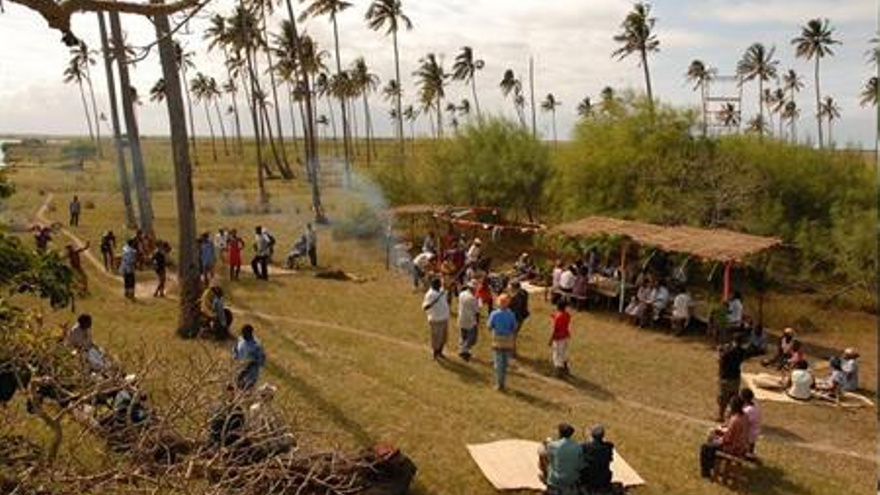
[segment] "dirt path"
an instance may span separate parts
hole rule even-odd
[[[229,304],[230,309],[243,316],[248,316],[274,322],[341,332],[417,352],[427,352],[427,345],[393,337],[369,330],[324,321],[265,313],[260,311],[243,309]],[[704,430],[716,425],[711,421],[654,406],[635,400],[615,396],[613,400],[626,407],[642,411],[674,421],[688,424],[692,427]],[[763,439],[821,453],[843,456],[875,463],[876,456],[839,448],[830,444],[795,441],[780,436],[765,434]],[[535,372],[523,366],[516,366],[515,373],[544,384],[552,388],[565,389],[564,397],[580,397],[580,390],[570,383]],[[122,277],[105,271],[101,260],[89,250],[84,253],[87,261],[101,274],[103,282],[116,282],[120,289],[120,298],[122,294]],[[43,223],[52,223],[46,214],[54,197],[50,192],[35,214],[37,220]],[[136,293],[137,297],[151,297],[156,286],[156,281],[137,283]],[[84,245],[84,241],[63,226],[60,232],[78,246]],[[177,276],[169,272],[167,285],[170,291],[177,286]],[[572,407],[583,405],[583,400],[567,401],[565,405]],[[296,273],[284,269],[281,274],[291,274]],[[176,299],[173,294],[169,294],[169,298]]]

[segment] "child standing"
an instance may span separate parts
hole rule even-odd
[[[570,374],[568,364],[568,348],[571,335],[570,330],[571,316],[567,309],[567,303],[561,299],[556,304],[557,311],[552,315],[553,329],[548,345],[551,347],[551,357],[557,378]]]

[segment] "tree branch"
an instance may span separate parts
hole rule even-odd
[[[46,20],[50,28],[60,30],[63,34],[62,41],[69,46],[77,44],[80,40],[70,31],[70,19],[75,13],[98,12],[114,12],[140,15],[150,17],[158,15],[170,15],[199,5],[203,0],[178,0],[167,4],[104,0],[63,0],[59,2],[52,0],[8,0],[12,3],[21,5],[37,12]]]

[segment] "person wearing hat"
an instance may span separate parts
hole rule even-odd
[[[424,280],[435,257],[434,253],[427,251],[423,251],[413,258],[413,279],[414,289],[418,290]]]
[[[543,458],[546,463],[546,471],[545,482],[547,486],[547,494],[554,495],[575,495],[579,493],[578,483],[583,463],[583,455],[582,448],[573,438],[575,430],[571,425],[564,423],[558,426],[559,438],[546,444],[539,452],[539,458]]]
[[[424,297],[422,308],[426,313],[430,331],[431,345],[434,359],[444,359],[443,351],[448,338],[447,336],[450,314],[450,310],[446,291],[443,289],[442,282],[438,277],[431,281],[430,287]]]
[[[596,424],[591,429],[590,434],[591,440],[581,445],[584,459],[584,466],[581,472],[580,485],[589,492],[610,492],[613,477],[611,469],[611,464],[613,460],[614,448],[613,443],[605,441],[605,427],[601,424]]]
[[[844,382],[842,388],[843,391],[848,392],[853,392],[859,389],[859,365],[858,361],[859,355],[855,349],[851,348],[847,348],[844,352],[841,364],[841,369],[844,375]]]
[[[472,280],[465,285],[458,298],[458,324],[460,331],[460,350],[459,355],[464,361],[469,361],[471,357],[471,350],[477,341],[477,334],[479,322],[480,304],[475,295],[476,282]]]
[[[488,325],[493,337],[494,367],[496,382],[496,390],[502,391],[506,390],[506,376],[509,360],[514,348],[514,342],[517,325],[516,315],[509,309],[511,299],[507,294],[503,294],[498,297],[498,308],[489,314]]]

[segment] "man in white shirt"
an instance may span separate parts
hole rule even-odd
[[[415,290],[419,288],[427,273],[430,265],[433,262],[435,255],[428,251],[423,251],[413,259],[413,282]]]
[[[475,281],[469,281],[459,295],[458,302],[458,324],[461,334],[459,355],[464,361],[469,361],[471,357],[471,349],[476,344],[478,331],[480,308],[480,301],[474,296],[475,285]]]
[[[220,228],[214,237],[214,244],[217,252],[221,253],[221,259],[226,260],[226,254],[228,242],[228,233],[224,228]]]
[[[569,294],[573,291],[575,283],[576,278],[575,273],[575,267],[571,266],[565,270],[561,273],[559,280],[559,286],[560,290],[564,293]]]
[[[735,291],[732,298],[728,302],[728,312],[727,316],[728,320],[728,327],[733,328],[737,328],[741,327],[743,318],[744,308],[742,300],[742,296],[739,291]]]
[[[808,363],[803,359],[794,364],[794,368],[788,380],[788,387],[786,394],[795,399],[800,400],[809,400],[812,396],[812,388],[814,384],[814,379],[812,373],[810,372]]]
[[[669,291],[663,282],[658,282],[654,291],[654,295],[652,303],[653,315],[653,320],[657,321],[665,309],[669,306],[671,297]]]
[[[475,238],[472,243],[466,254],[466,263],[470,265],[474,265],[478,263],[482,255],[481,250],[482,241],[478,238]]]
[[[672,314],[672,319],[671,321],[673,329],[679,333],[683,333],[688,328],[691,316],[691,311],[693,307],[693,301],[686,287],[681,293],[677,294],[673,301]]]
[[[447,341],[447,335],[450,312],[446,291],[442,287],[442,283],[440,279],[433,279],[430,288],[425,295],[422,307],[426,313],[428,322],[430,329],[431,343],[434,359],[445,359],[443,353],[443,349]]]
[[[268,265],[271,253],[271,243],[269,237],[261,226],[257,226],[255,232],[255,244],[254,242],[255,255],[251,263],[252,270],[258,280],[268,280]]]
[[[841,369],[844,375],[844,383],[842,389],[844,391],[853,392],[859,389],[859,365],[858,361],[859,355],[857,351],[853,348],[846,348],[843,354]]]

